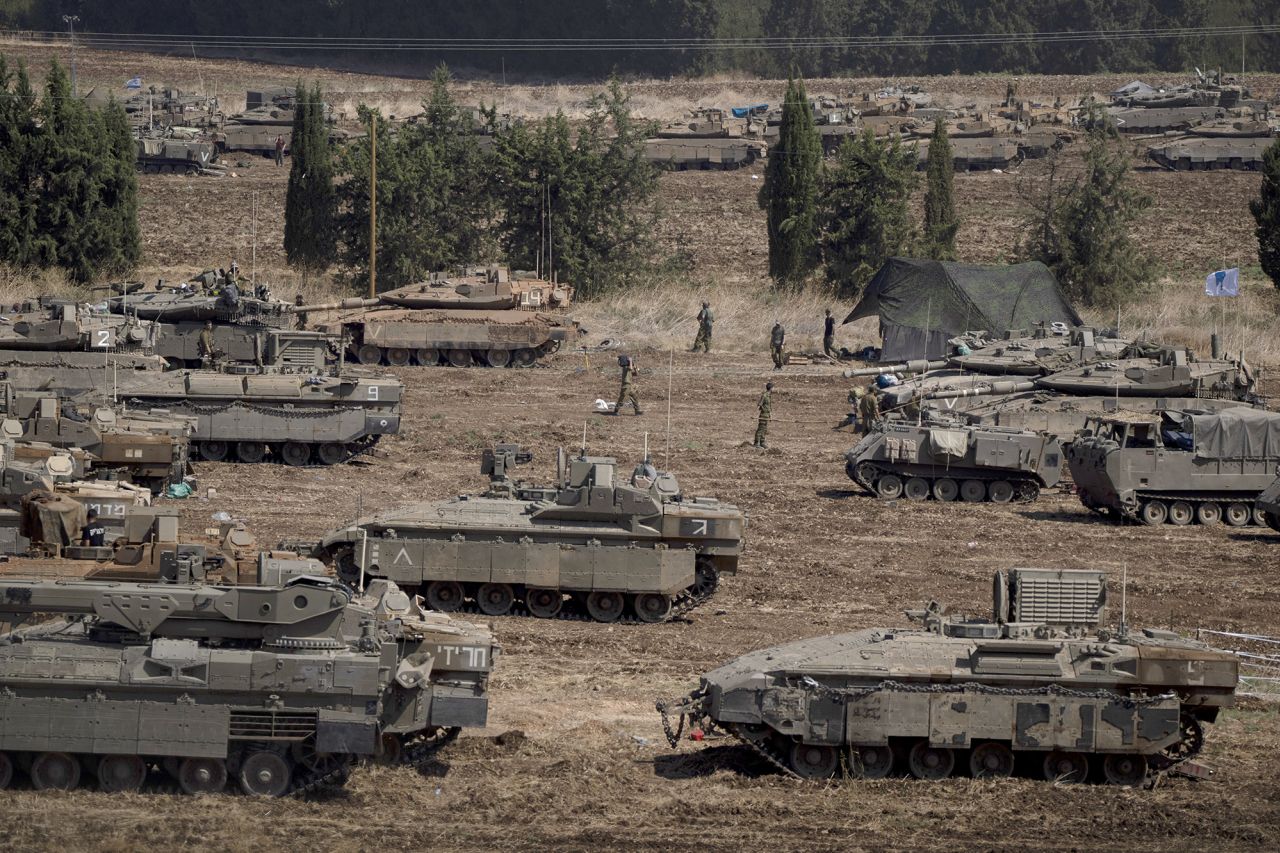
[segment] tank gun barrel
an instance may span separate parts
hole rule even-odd
[[[953,399],[1010,394],[1034,390],[1038,387],[1035,381],[1029,380],[1016,381],[1009,380],[992,382],[982,386],[962,389],[948,389],[933,391],[925,394],[924,399],[930,400]]]
[[[365,298],[353,297],[341,300],[303,305],[286,305],[281,308],[284,313],[319,312],[324,311],[365,308],[374,307],[385,304],[381,298]]]
[[[845,378],[871,377],[888,374],[901,373],[922,373],[932,370],[948,367],[948,360],[929,360],[917,359],[901,363],[886,366],[862,368],[846,370],[843,374]]]
[[[261,587],[222,587],[200,584],[186,585],[158,583],[46,580],[5,580],[0,583],[0,617],[23,617],[39,613],[97,617],[104,622],[144,635],[169,637],[254,639],[339,637],[344,610],[350,601],[350,594],[334,584],[317,581],[290,584],[283,588]]]

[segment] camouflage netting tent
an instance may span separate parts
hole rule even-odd
[[[946,340],[968,330],[984,330],[997,335],[1009,329],[1031,330],[1036,323],[1064,322],[1073,326],[1082,324],[1081,318],[1063,294],[1050,270],[1040,262],[1006,265],[979,265],[893,257],[879,270],[844,323],[872,316],[879,316],[883,362],[925,358],[939,358],[948,354]]]

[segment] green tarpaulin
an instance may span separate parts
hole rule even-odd
[[[859,303],[843,322],[879,316],[882,340],[882,361],[897,361],[921,358],[939,358],[947,355],[946,340],[966,331],[983,329],[997,336],[1009,329],[1031,330],[1036,323],[1063,322],[1073,327],[1083,322],[1061,291],[1051,271],[1039,261],[1013,265],[978,265],[905,258],[891,258],[869,283]]]

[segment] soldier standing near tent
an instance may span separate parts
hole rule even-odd
[[[692,352],[698,352],[700,348],[709,355],[712,332],[714,318],[708,302],[703,300],[697,319],[699,326],[692,348]]]
[[[771,393],[773,386],[773,382],[767,382],[758,403],[758,421],[753,445],[760,448],[767,448],[766,442],[769,423],[771,416]]]
[[[771,331],[770,342],[770,348],[775,370],[781,370],[784,364],[783,353],[783,349],[785,338],[785,331],[780,322],[775,321]]]
[[[871,385],[861,396],[858,402],[858,413],[860,421],[860,429],[862,434],[867,434],[877,425],[880,419],[880,411],[878,398],[875,386]]]
[[[632,405],[635,414],[639,416],[643,413],[632,385],[635,370],[631,359],[628,355],[619,356],[619,364],[621,368],[621,384],[618,399],[614,411],[614,415],[621,415],[623,405],[628,402]]]
[[[824,323],[823,348],[824,354],[833,359],[838,358],[838,352],[835,347],[835,321],[829,308],[825,312]]]

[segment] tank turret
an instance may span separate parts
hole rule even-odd
[[[919,624],[910,628],[881,628],[798,641],[748,654],[704,675],[690,696],[657,703],[673,747],[687,718],[705,729],[722,728],[782,771],[801,778],[822,779],[838,774],[880,779],[899,767],[922,779],[940,779],[962,769],[979,778],[1008,777],[1019,765],[1050,781],[1081,782],[1096,777],[1118,785],[1141,785],[1151,773],[1180,768],[1196,773],[1190,760],[1202,749],[1205,725],[1233,703],[1238,680],[1237,657],[1166,630],[1105,626],[1105,575],[1085,570],[1015,569],[995,576],[992,616],[969,618],[952,613],[935,602],[906,615]]]

